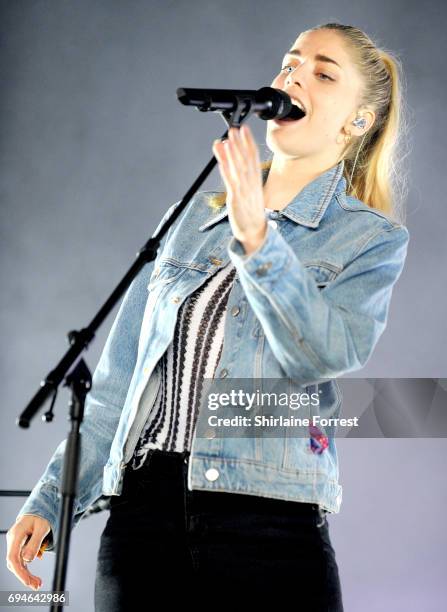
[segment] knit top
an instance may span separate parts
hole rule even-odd
[[[236,275],[235,265],[231,262],[216,272],[183,302],[179,309],[173,339],[157,364],[160,369],[161,380],[158,393],[139,438],[130,463],[132,469],[137,469],[144,464],[149,449],[156,449],[180,452],[190,450],[199,406],[204,378],[213,378],[222,350],[228,298]],[[146,396],[142,394],[142,406]]]

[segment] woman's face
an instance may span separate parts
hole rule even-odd
[[[290,96],[299,98],[306,110],[306,115],[303,119],[279,125],[272,120],[267,121],[266,143],[276,155],[294,158],[310,158],[323,161],[334,158],[334,164],[338,159],[345,145],[343,126],[350,130],[353,135],[360,133],[357,128],[348,124],[356,117],[358,96],[360,92],[361,82],[344,47],[340,35],[328,30],[320,30],[301,34],[290,49],[301,51],[299,55],[284,55],[279,71],[271,86],[287,92]],[[325,56],[335,61],[339,65],[316,58],[317,55]],[[368,127],[370,123],[368,115],[363,115],[368,121]]]

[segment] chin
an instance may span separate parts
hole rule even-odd
[[[266,137],[266,144],[272,153],[284,157],[302,157],[302,152],[296,150],[297,141],[283,136],[283,133],[280,134],[280,129],[267,130]]]

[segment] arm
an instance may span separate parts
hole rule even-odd
[[[410,234],[404,225],[380,230],[363,243],[351,261],[325,289],[319,290],[314,279],[279,232],[268,226],[264,240],[255,250],[245,255],[243,245],[233,237],[228,246],[228,252],[238,271],[240,279],[248,300],[262,326],[271,348],[287,376],[300,381],[304,387],[323,378],[331,378],[359,369],[365,365],[385,328],[393,286],[402,272]]]
[[[110,449],[126,398],[136,362],[139,336],[147,298],[147,286],[156,261],[152,261],[144,266],[132,281],[125,294],[110,331],[92,378],[92,387],[86,397],[84,416],[80,429],[82,436],[78,483],[83,482],[75,501],[73,527],[77,524],[85,510],[102,495],[103,468],[108,460]],[[66,440],[63,440],[56,449],[45,470],[17,515],[16,520],[23,514],[33,514],[47,519],[52,527],[46,539],[47,543],[46,550],[55,552],[57,539],[59,534],[60,488]],[[181,214],[160,242],[157,260],[162,252],[165,244],[182,215]],[[174,211],[179,202],[172,204],[155,230],[154,235],[164,222]]]

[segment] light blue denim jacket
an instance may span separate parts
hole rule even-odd
[[[74,527],[90,505],[102,495],[121,495],[124,475],[161,380],[156,365],[173,338],[177,312],[182,302],[214,273],[232,260],[238,272],[228,300],[223,349],[214,377],[251,378],[292,378],[304,388],[318,384],[321,416],[339,416],[341,397],[336,377],[364,367],[385,328],[393,286],[402,272],[409,239],[408,228],[347,194],[343,160],[311,181],[280,213],[272,212],[264,242],[248,256],[239,241],[233,236],[225,207],[216,213],[207,203],[207,196],[214,192],[198,191],[163,238],[156,260],[144,266],[126,291],[96,368],[85,408],[78,492],[73,520]],[[209,438],[194,436],[188,470],[188,488],[249,494],[318,504],[328,512],[339,512],[342,498],[336,447],[333,437],[324,453],[316,454],[310,450],[309,437]],[[57,448],[48,465],[18,514],[36,514],[50,521],[49,550],[54,552],[59,533],[60,483],[65,440]],[[161,223],[173,213],[178,201],[170,207]],[[145,387],[148,399],[139,405]],[[264,181],[269,170],[263,170]]]

